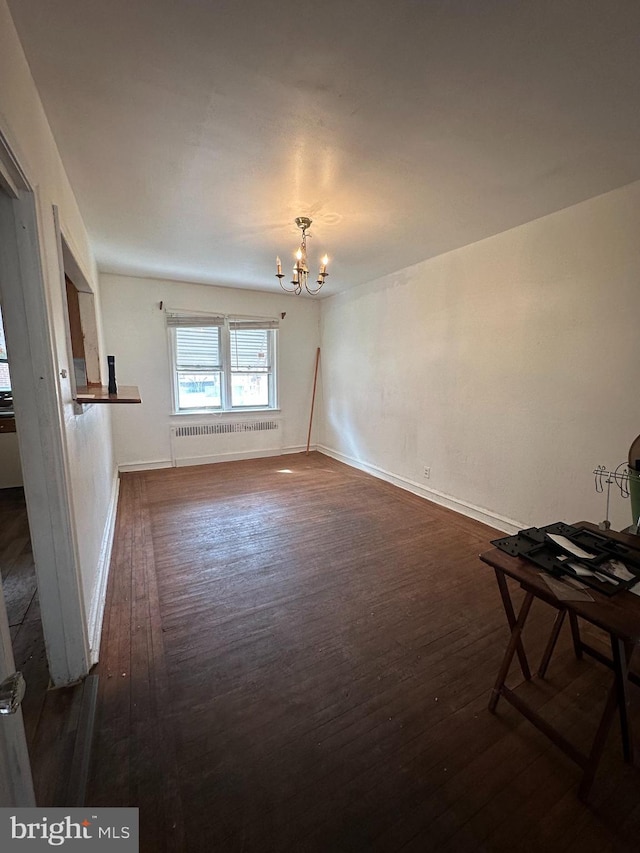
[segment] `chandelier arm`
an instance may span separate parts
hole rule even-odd
[[[285,292],[290,293],[299,294],[298,286],[293,286],[292,288],[288,288],[283,282],[284,276],[275,276],[279,278],[279,282],[281,287]]]
[[[305,284],[305,288],[310,295],[316,295],[321,290],[324,283],[324,281],[322,281],[315,290],[310,288],[306,282]]]

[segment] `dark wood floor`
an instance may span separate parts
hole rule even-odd
[[[50,680],[38,598],[36,575],[24,492],[22,488],[0,489],[0,571],[12,642],[16,669],[22,672],[26,682],[26,692],[21,705],[37,803],[41,806],[64,806],[81,805],[80,799],[84,796],[80,774],[83,753],[86,748],[84,727],[81,723],[85,712],[83,701],[87,692],[84,684],[53,690],[49,689]]]
[[[493,717],[486,706],[508,635],[493,573],[476,558],[496,532],[318,454],[302,455],[123,475],[101,653],[98,716],[88,803],[97,806],[134,805],[141,807],[142,851],[452,851],[628,851],[640,849],[640,772],[622,763],[618,729],[613,730],[587,807],[576,799],[579,769],[504,702]],[[593,734],[611,675],[592,660],[576,661],[563,634],[545,682],[534,681],[519,688],[540,711],[583,747]],[[534,659],[543,651],[553,614],[536,601],[524,640]],[[633,722],[640,724],[637,690],[633,688]]]
[[[27,688],[22,706],[28,743],[33,741],[49,681],[44,641],[40,616],[36,578],[23,488],[0,489],[0,571],[16,666],[25,676]]]

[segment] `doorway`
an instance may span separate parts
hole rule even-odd
[[[56,686],[72,684],[83,678],[89,670],[89,648],[72,523],[68,466],[47,294],[42,272],[38,221],[53,229],[53,211],[40,209],[27,179],[0,132],[0,294],[6,338],[5,346],[11,366],[11,389],[17,439],[19,443],[22,485],[15,485],[6,497],[5,513],[13,532],[6,535],[8,552],[14,561],[10,569],[5,567],[6,584],[17,596],[9,595],[10,621],[0,588],[0,682],[15,673],[14,652],[39,673],[31,676],[32,683],[50,681]],[[32,805],[34,796],[21,707],[14,714],[0,717],[0,805]]]
[[[15,416],[19,438],[23,485],[27,505],[42,621],[51,679],[55,686],[73,683],[86,675],[89,669],[89,646],[71,509],[70,480],[58,376],[46,288],[42,273],[38,221],[35,197],[27,181],[0,137],[0,292],[8,352],[11,360],[11,378]],[[48,215],[50,228],[54,229],[53,209],[40,212],[40,219]]]
[[[5,336],[2,305],[0,301],[0,573],[16,669],[22,673],[26,682],[26,690],[22,705],[27,741],[31,747],[49,682],[49,675],[40,610],[36,575],[19,451],[19,437],[13,404],[10,358]]]

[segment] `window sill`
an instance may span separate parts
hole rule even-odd
[[[77,388],[74,400],[80,404],[106,404],[140,403],[142,402],[139,391],[138,386],[118,386],[118,390],[116,394],[109,394],[107,386],[81,386]]]
[[[219,411],[213,411],[209,409],[194,410],[179,412],[172,412],[170,417],[176,417],[180,418],[191,417],[199,418],[208,417],[215,419],[237,418],[247,415],[277,415],[281,414],[281,409],[277,408],[247,408],[242,409]]]

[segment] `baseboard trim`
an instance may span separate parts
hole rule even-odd
[[[404,477],[392,473],[375,465],[364,462],[321,444],[315,448],[320,452],[343,463],[383,480],[423,498],[485,524],[505,533],[514,534],[530,525],[523,524],[462,500],[430,488],[426,488],[421,484]]]
[[[169,459],[167,460],[163,460],[147,462],[141,462],[121,464],[118,465],[118,472],[121,473],[160,469],[173,467],[173,462]]]
[[[168,460],[162,461],[131,463],[118,465],[118,472],[123,473],[174,467],[185,467],[231,461],[240,461],[246,459],[274,457],[284,455],[304,452],[307,447],[301,445],[282,448],[230,453],[212,454],[204,456],[179,458],[174,461]],[[317,446],[311,445],[310,451],[318,450]]]
[[[204,456],[179,458],[175,460],[175,467],[186,467],[196,465],[212,464],[231,461],[239,461],[249,459],[267,458],[302,452],[307,448],[304,446],[294,446],[294,447],[238,452],[216,454]]]
[[[97,578],[90,607],[88,625],[88,630],[90,653],[90,667],[98,661],[108,578],[115,528],[119,490],[119,478],[116,472],[113,480],[110,504],[101,547],[98,565]]]

